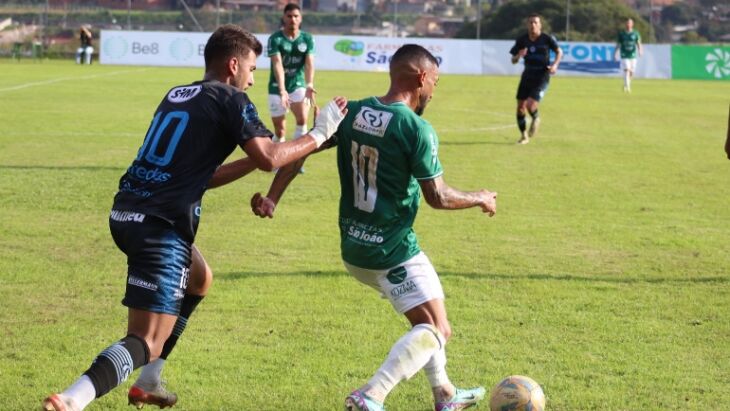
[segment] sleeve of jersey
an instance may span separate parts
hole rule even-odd
[[[309,35],[308,38],[308,45],[307,43],[308,49],[307,54],[315,55],[316,54],[314,37],[311,35]]]
[[[549,45],[551,50],[557,53],[557,51],[559,48],[559,46],[556,38],[552,35],[550,35],[550,43]]]
[[[273,34],[268,38],[267,45],[267,56],[271,57],[272,56],[280,53],[278,47],[278,42],[275,35]]]
[[[418,127],[417,136],[411,155],[410,162],[412,175],[419,180],[426,180],[435,178],[443,174],[442,167],[438,157],[438,138],[432,127],[428,124],[424,124]]]
[[[268,130],[259,117],[255,106],[244,93],[239,93],[234,96],[235,104],[231,104],[231,112],[228,114],[231,122],[231,129],[234,134],[236,141],[239,145],[243,145],[249,140],[256,137],[266,137],[271,138],[274,134]]]

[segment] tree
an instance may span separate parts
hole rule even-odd
[[[632,18],[635,22],[635,29],[640,32],[645,42],[653,42],[648,22],[619,0],[570,0],[570,28],[569,39],[587,41],[615,41],[617,32],[624,25],[627,18]],[[525,19],[530,13],[537,13],[542,16],[543,32],[554,34],[559,40],[566,40],[566,12],[567,0],[514,0],[504,4],[492,13],[485,13],[482,20],[481,38],[504,39],[513,39],[526,32]],[[471,23],[466,25],[457,33],[456,37],[465,38],[476,38],[475,24]]]

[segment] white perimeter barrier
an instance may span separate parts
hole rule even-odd
[[[448,74],[468,74],[517,75],[522,72],[523,64],[511,64],[509,51],[515,41],[497,40],[484,40],[405,38],[317,35],[315,41],[317,70],[370,71],[387,71],[389,61],[395,51],[403,44],[414,43],[422,45],[434,54],[440,62],[440,72]],[[210,33],[122,31],[102,30],[100,42],[100,63],[105,64],[204,67],[203,51]],[[561,42],[564,56],[558,75],[575,76],[620,76],[619,61],[613,60],[615,43]],[[669,45],[644,45],[644,55],[638,61],[636,76],[647,78],[671,78],[671,49]],[[259,68],[269,68],[269,60],[264,54],[256,61]],[[265,47],[268,35],[256,34]]]

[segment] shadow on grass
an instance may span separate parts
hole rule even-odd
[[[558,275],[554,274],[527,274],[523,275],[513,274],[486,273],[482,274],[472,273],[459,273],[447,271],[439,272],[441,278],[455,277],[472,280],[507,281],[523,280],[538,281],[592,282],[599,283],[621,283],[625,284],[642,283],[656,284],[671,283],[685,284],[718,283],[730,283],[730,278],[718,276],[712,277],[679,278],[657,277],[652,278],[612,276],[581,276],[569,274]],[[259,272],[241,271],[214,273],[215,277],[222,281],[233,281],[241,279],[254,278],[295,277],[307,277],[311,278],[322,277],[333,278],[350,276],[344,269],[340,271],[309,271],[287,272]]]
[[[517,141],[491,141],[487,140],[481,141],[444,141],[443,140],[439,141],[439,146],[447,146],[451,145],[458,146],[481,145],[515,145]]]
[[[13,170],[41,170],[46,171],[48,170],[59,171],[123,171],[127,168],[125,167],[97,166],[56,166],[34,165],[0,165],[0,169]]]

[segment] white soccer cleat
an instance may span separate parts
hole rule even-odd
[[[528,144],[529,142],[529,137],[526,131],[524,131],[523,133],[522,131],[521,137],[518,141],[517,143],[520,144]]]

